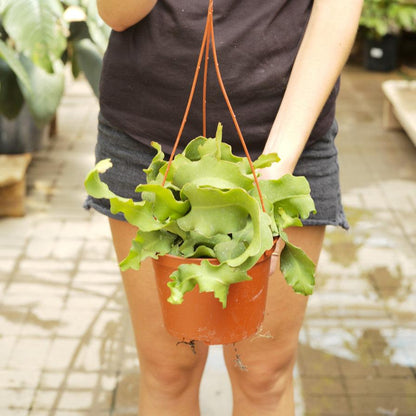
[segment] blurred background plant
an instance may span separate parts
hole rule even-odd
[[[414,51],[410,55],[406,50],[414,48],[414,35],[416,32],[416,0],[364,0],[362,12],[360,20],[360,29],[358,33],[358,39],[362,41],[362,52],[364,67],[370,70],[388,72],[396,69],[400,62],[403,65],[412,66]]]
[[[0,113],[8,119],[15,119],[26,106],[38,126],[47,125],[54,117],[64,92],[65,82],[65,68],[69,63],[74,78],[83,72],[94,92],[98,97],[98,86],[103,56],[110,30],[99,18],[94,0],[0,0]]]
[[[365,28],[367,36],[371,38],[381,38],[387,34],[398,35],[403,31],[413,32],[416,31],[416,0],[364,0],[364,4],[360,21],[360,26]]]

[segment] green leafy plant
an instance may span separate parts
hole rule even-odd
[[[17,117],[25,102],[38,125],[44,125],[54,116],[63,94],[65,81],[65,61],[69,60],[72,64],[73,73],[77,76],[82,69],[97,94],[98,80],[102,57],[108,35],[108,28],[99,20],[94,1],[82,0],[0,0],[0,113],[10,119]],[[77,7],[85,15],[83,31],[79,24],[65,20],[67,7]]]
[[[301,218],[307,218],[315,209],[306,178],[286,175],[276,180],[259,180],[264,210],[254,180],[248,159],[234,155],[230,146],[222,141],[222,128],[220,124],[215,138],[198,137],[190,142],[181,154],[175,156],[166,175],[168,164],[159,144],[151,143],[158,153],[145,171],[148,183],[138,185],[136,191],[141,193],[142,200],[138,202],[118,196],[100,179],[100,175],[113,166],[109,159],[100,161],[88,175],[85,181],[86,190],[92,197],[109,199],[113,214],[122,212],[129,223],[139,227],[128,255],[120,264],[121,269],[139,269],[142,261],[147,257],[156,258],[168,254],[190,258],[216,258],[220,264],[213,264],[204,259],[200,264],[183,264],[170,276],[171,280],[168,285],[172,291],[168,302],[178,304],[183,301],[183,295],[198,285],[201,292],[213,292],[225,308],[229,285],[250,279],[247,272],[273,244],[278,236],[286,243],[281,255],[281,269],[288,283],[296,292],[306,295],[312,294],[314,283],[314,264],[301,249],[290,243],[284,229],[291,226],[302,226]],[[261,155],[254,163],[254,169],[261,169],[279,161],[277,154]]]
[[[397,35],[403,30],[411,32],[416,30],[416,2],[411,0],[364,0],[364,4],[360,21],[360,26],[366,29],[367,33],[370,38],[380,38],[388,34]]]

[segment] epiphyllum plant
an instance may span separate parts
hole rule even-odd
[[[281,269],[287,282],[296,292],[306,295],[311,294],[314,286],[314,264],[301,249],[290,243],[284,229],[291,226],[302,226],[301,219],[307,218],[315,209],[306,178],[287,175],[275,180],[259,180],[264,210],[256,187],[253,180],[253,175],[247,158],[235,156],[230,146],[222,142],[222,128],[220,124],[215,138],[198,137],[190,142],[181,154],[175,156],[164,179],[168,164],[158,143],[151,144],[158,151],[146,172],[147,184],[139,184],[136,191],[141,193],[142,201],[138,202],[114,194],[98,176],[113,166],[109,159],[100,161],[88,175],[85,184],[88,193],[94,198],[109,198],[112,214],[122,212],[129,223],[139,227],[128,255],[120,264],[121,269],[139,269],[142,261],[147,257],[156,258],[167,254],[189,258],[206,258],[199,264],[182,264],[170,277],[171,297],[167,300],[174,304],[182,303],[184,294],[198,285],[201,292],[212,292],[226,308],[228,289],[231,284],[251,279],[247,272],[273,244],[274,239],[280,237],[286,243],[281,255]],[[260,156],[254,163],[254,169],[261,169],[279,161],[276,153]],[[212,264],[208,258],[217,258],[219,264]]]

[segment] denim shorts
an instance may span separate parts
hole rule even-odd
[[[339,178],[339,168],[337,158],[337,150],[333,141],[339,129],[335,120],[328,132],[320,139],[305,148],[296,167],[294,174],[298,176],[304,176],[308,179],[311,189],[311,195],[315,203],[317,212],[303,221],[304,225],[331,225],[349,228],[342,205]],[[100,115],[98,126],[98,136],[95,151],[96,162],[108,158],[112,159],[113,167],[101,175],[102,180],[106,183],[112,191],[120,196],[130,198],[136,201],[140,200],[140,195],[134,191],[138,184],[146,183],[146,176],[143,170],[149,166],[156,153],[155,149],[146,146],[120,131],[114,128]],[[84,204],[85,209],[92,208],[108,217],[120,220],[125,220],[121,213],[115,215],[111,213],[109,201],[105,199],[98,199],[88,196]]]

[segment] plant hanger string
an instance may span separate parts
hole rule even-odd
[[[240,128],[226,91],[220,71],[219,66],[215,43],[213,19],[213,0],[209,0],[209,3],[204,33],[196,68],[190,93],[185,111],[180,128],[171,153],[161,186],[164,186],[171,165],[186,123],[194,95],[203,57],[205,52],[203,84],[203,93],[202,124],[203,136],[206,137],[206,102],[208,65],[210,44],[212,50],[212,54],[218,82],[226,103],[234,124],[245,154],[247,158],[254,178],[255,185],[257,189],[262,209],[265,213],[265,208],[263,199],[255,169]]]

